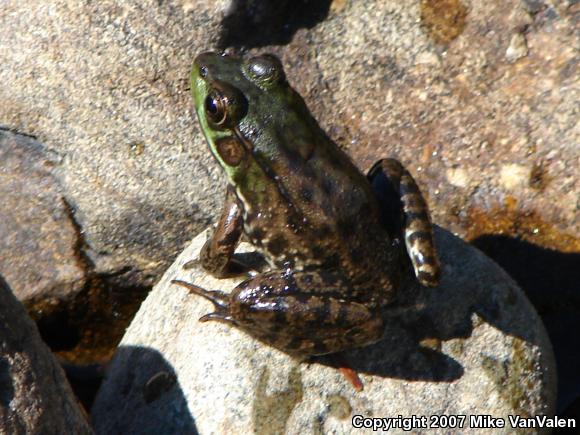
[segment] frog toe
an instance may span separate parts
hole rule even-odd
[[[227,309],[229,306],[229,295],[223,292],[214,290],[207,290],[194,284],[179,280],[172,280],[171,283],[187,288],[190,292],[199,296],[203,297],[213,303],[216,308]]]
[[[217,321],[225,323],[235,324],[236,323],[229,313],[216,311],[216,312],[209,313],[199,318],[199,321],[202,322],[212,321]]]
[[[192,293],[208,300],[214,304],[215,311],[204,315],[198,319],[201,322],[212,321],[218,321],[226,323],[236,323],[230,313],[230,299],[229,295],[223,292],[215,290],[207,290],[194,284],[179,280],[172,280],[171,283],[187,288]]]

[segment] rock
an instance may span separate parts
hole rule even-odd
[[[514,62],[528,54],[528,49],[525,34],[521,33],[515,33],[512,37],[509,45],[506,51],[506,59],[510,62]]]
[[[74,209],[86,243],[86,251],[98,275],[109,275],[110,286],[127,287],[151,285],[194,233],[206,226],[216,202],[216,193],[223,185],[191,112],[189,74],[194,55],[220,37],[219,24],[227,12],[229,2],[224,0],[208,2],[197,0],[144,4],[137,1],[120,4],[114,0],[82,4],[58,0],[50,5],[11,0],[3,5],[4,14],[0,17],[0,82],[9,83],[0,94],[0,122],[10,129],[31,134],[63,157],[58,172],[67,200]]]
[[[479,236],[487,227],[475,234],[472,210],[503,207],[507,194],[517,200],[519,214],[534,212],[561,231],[580,232],[577,205],[580,180],[576,175],[578,81],[574,6],[550,5],[534,0],[463,1],[457,0],[408,2],[375,0],[360,2],[276,2],[276,9],[262,2],[175,0],[145,3],[135,0],[74,3],[58,0],[45,4],[30,0],[5,0],[0,18],[0,82],[9,84],[0,92],[0,119],[8,128],[32,134],[63,157],[59,172],[67,200],[76,210],[95,272],[110,276],[111,284],[121,287],[152,284],[186,243],[188,235],[197,233],[216,217],[224,185],[223,176],[209,155],[192,112],[188,89],[189,71],[194,55],[207,48],[247,47],[281,54],[291,83],[298,88],[321,123],[361,166],[369,167],[376,159],[391,155],[400,158],[417,177],[423,190],[430,195],[436,221],[460,235]],[[513,193],[498,178],[499,164],[541,168],[542,182],[533,177]],[[529,54],[512,64],[505,57],[513,35],[525,30]],[[501,230],[556,249],[552,242],[516,225]],[[470,174],[468,186],[448,183],[448,170]]]
[[[79,255],[80,236],[70,207],[67,203],[53,174],[57,160],[47,152],[41,144],[31,138],[0,130],[0,159],[2,163],[0,183],[0,195],[3,205],[0,211],[0,272],[10,284],[16,297],[28,306],[36,305],[39,315],[44,315],[75,298],[86,284],[86,269]]]
[[[469,184],[470,179],[470,175],[465,169],[459,168],[449,168],[446,174],[448,182],[454,186],[462,188],[466,188]]]
[[[524,188],[529,179],[530,179],[531,169],[517,164],[509,164],[501,167],[499,176],[499,180],[502,186],[508,191],[512,191],[518,188]]]
[[[580,330],[580,293],[577,288],[580,281],[580,248],[575,252],[561,252],[547,249],[505,236],[495,235],[476,239],[472,244],[492,257],[525,290],[527,296],[541,316],[551,342],[557,362],[558,382],[558,401],[557,410],[559,416],[575,401],[580,405],[580,352],[580,335],[570,332]],[[580,406],[576,408],[580,412]]]
[[[77,220],[79,212],[69,203],[55,174],[62,158],[35,139],[0,128],[0,196],[3,206],[0,210],[0,271],[37,324],[43,338],[50,347],[59,353],[59,358],[77,364],[101,363],[108,360],[142,299],[150,288],[132,286],[129,280],[122,292],[112,286],[110,276],[105,273],[97,274],[89,256],[83,230]]]
[[[75,398],[68,384],[63,371],[50,351],[40,338],[38,331],[21,304],[17,300],[2,277],[0,277],[0,354],[0,433],[17,435],[24,434],[92,434],[84,413]]]
[[[541,14],[531,15],[532,2],[516,0],[500,1],[423,0],[412,3],[391,1],[351,2],[340,14],[332,15],[308,32],[299,33],[289,48],[308,43],[312,50],[285,52],[285,64],[294,68],[287,75],[303,94],[319,121],[348,151],[362,168],[369,167],[380,157],[393,155],[405,163],[429,197],[434,221],[465,238],[497,232],[493,224],[483,229],[475,223],[474,210],[480,210],[491,215],[496,208],[507,214],[505,202],[510,197],[517,203],[518,216],[534,213],[563,233],[580,235],[580,221],[577,204],[580,193],[580,179],[576,174],[580,133],[577,112],[580,90],[578,72],[578,35],[574,32],[577,8],[559,5],[549,20]],[[531,175],[517,191],[506,187],[500,176],[500,169],[508,164],[537,169],[543,181],[538,184]],[[558,250],[565,249],[554,240],[539,234],[531,235],[528,228],[513,225],[500,229],[504,233]],[[317,80],[292,80],[308,63],[315,63],[325,86]],[[449,171],[469,174],[469,183],[465,186],[449,183]],[[515,48],[512,38],[517,38],[518,49],[509,53],[518,56],[517,63],[506,62],[506,50]],[[428,52],[440,58],[440,66],[424,61]],[[307,53],[296,61],[296,54]]]
[[[240,280],[215,280],[196,267],[186,271],[182,265],[197,257],[207,234],[201,233],[178,258],[146,299],[122,341],[94,404],[92,416],[97,433],[143,433],[145,427],[148,432],[183,433],[184,427],[202,433],[351,433],[353,416],[488,415],[505,418],[509,415],[552,415],[556,398],[556,371],[551,346],[539,317],[520,289],[504,271],[477,250],[438,227],[436,239],[444,269],[443,282],[435,289],[421,288],[414,281],[401,291],[399,299],[390,308],[384,340],[371,346],[346,352],[343,358],[360,374],[365,390],[359,393],[344,379],[328,357],[309,363],[299,363],[282,352],[266,346],[234,328],[220,323],[201,323],[196,319],[212,310],[210,303],[169,282],[173,279],[183,279],[210,289],[230,289]],[[475,433],[467,421],[460,433]],[[495,433],[514,433],[508,424],[504,431]],[[250,250],[249,245],[243,244],[238,252]]]

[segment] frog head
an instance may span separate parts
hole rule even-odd
[[[303,160],[308,158],[316,141],[312,136],[324,134],[310,114],[302,98],[289,86],[281,63],[277,57],[267,54],[260,55],[244,61],[236,57],[209,52],[201,54],[195,59],[192,74],[192,89],[195,107],[202,129],[213,155],[225,170],[231,183],[235,185],[249,181],[254,184],[286,174],[291,162],[297,158]]]

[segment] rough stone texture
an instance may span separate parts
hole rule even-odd
[[[471,237],[496,231],[514,235],[544,246],[573,252],[580,244],[577,238],[570,242],[561,234],[579,234],[578,203],[580,181],[576,173],[580,158],[578,55],[577,21],[580,7],[576,1],[468,0],[282,2],[276,10],[258,1],[203,1],[197,0],[68,2],[63,0],[41,3],[29,0],[4,0],[0,25],[0,124],[34,135],[62,156],[61,176],[68,200],[76,209],[97,273],[114,274],[111,279],[120,285],[151,284],[191,236],[216,216],[224,180],[210,157],[191,112],[188,84],[189,69],[195,53],[216,45],[257,46],[282,55],[290,81],[298,88],[324,126],[363,168],[382,156],[395,155],[407,164],[431,199],[435,221],[461,235]],[[480,225],[481,215],[493,214],[518,220],[532,213],[536,218],[528,225],[495,227],[487,221]],[[554,228],[557,236],[547,237],[545,227]],[[283,49],[269,44],[287,44]]]
[[[2,203],[0,210],[0,271],[12,288],[16,297],[28,306],[42,300],[43,309],[49,311],[51,307],[73,298],[82,290],[86,280],[86,273],[78,254],[79,236],[70,208],[63,197],[58,184],[51,173],[57,163],[53,156],[49,156],[40,143],[30,138],[0,130],[0,196]]]
[[[365,390],[359,393],[326,361],[299,364],[283,353],[260,343],[232,327],[217,323],[199,323],[197,319],[211,310],[210,303],[169,282],[173,278],[185,279],[210,289],[229,289],[237,281],[212,279],[196,268],[185,272],[183,265],[197,256],[207,234],[201,233],[180,256],[146,299],[122,341],[93,407],[92,416],[97,433],[154,433],[183,433],[184,429],[207,433],[351,433],[351,416],[358,414],[369,416],[483,414],[507,418],[508,414],[531,416],[554,413],[556,376],[552,350],[541,322],[528,300],[507,274],[481,253],[445,231],[437,229],[436,239],[444,267],[443,282],[437,289],[426,289],[414,284],[401,291],[399,302],[391,307],[384,340],[374,345],[346,353],[345,358],[360,374]],[[510,427],[493,433],[515,433]],[[466,426],[462,433],[476,433]],[[448,433],[446,429],[427,433]]]
[[[41,340],[35,325],[27,315],[23,307],[14,296],[4,280],[0,275],[0,361],[0,433],[17,435],[24,434],[88,434],[92,433],[87,421],[68,384],[63,371],[51,352]]]
[[[188,92],[190,66],[195,53],[218,36],[218,26],[228,1],[133,1],[120,3],[116,1],[82,2],[55,1],[46,3],[11,1],[3,2],[0,19],[0,82],[5,84],[0,91],[0,123],[12,129],[35,135],[48,147],[62,156],[60,176],[69,202],[76,210],[96,273],[115,274],[117,282],[122,285],[150,284],[182,248],[201,221],[206,225],[212,213],[216,188],[221,186],[216,166],[209,163],[210,157],[194,125]]]
[[[395,155],[411,168],[430,197],[435,221],[457,234],[472,236],[495,230],[490,226],[470,232],[476,210],[481,209],[490,214],[497,208],[505,211],[508,198],[515,204],[515,219],[528,213],[538,213],[537,221],[547,221],[561,232],[580,237],[580,179],[576,176],[580,162],[580,126],[578,122],[580,93],[578,20],[580,5],[575,2],[539,2],[531,13],[528,2],[514,0],[498,1],[423,0],[414,2],[346,2],[345,8],[322,23],[306,36],[316,49],[308,52],[309,63],[315,63],[320,72],[319,81],[297,82],[322,123],[339,138],[362,167],[368,167],[381,155]],[[519,235],[534,243],[569,251],[580,250],[580,240],[573,244],[547,240],[544,231],[502,227],[506,234]],[[529,54],[514,61],[514,34],[524,34]]]

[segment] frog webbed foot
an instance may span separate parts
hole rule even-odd
[[[220,321],[225,323],[236,324],[230,313],[229,302],[230,298],[229,295],[223,292],[215,290],[208,290],[193,284],[179,280],[172,280],[171,283],[179,285],[188,289],[192,293],[200,296],[208,300],[213,303],[215,311],[202,316],[198,321],[205,322],[211,320]]]

